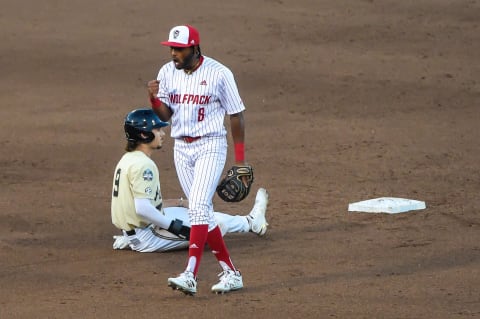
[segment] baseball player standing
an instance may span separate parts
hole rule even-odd
[[[191,25],[182,25],[171,28],[168,39],[161,44],[169,47],[172,60],[161,67],[158,73],[157,79],[148,82],[148,92],[153,109],[162,121],[171,121],[171,136],[175,139],[174,148],[174,158],[177,174],[183,190],[189,202],[189,215],[191,227],[188,258],[185,271],[177,277],[168,279],[168,285],[185,293],[193,295],[197,290],[197,275],[206,242],[223,270],[220,276],[220,281],[211,288],[212,292],[222,293],[243,288],[242,275],[233,264],[219,228],[215,221],[213,210],[213,197],[226,161],[227,151],[227,134],[224,124],[225,113],[229,115],[231,131],[235,150],[235,162],[240,165],[245,165],[244,142],[245,133],[243,112],[245,108],[239,94],[232,72],[225,66],[201,53],[199,32]],[[267,202],[266,193],[260,191],[256,196],[260,201]],[[266,221],[260,227],[260,232],[265,231],[267,226]],[[251,223],[256,216],[250,214],[249,219]]]
[[[169,124],[160,120],[151,108],[141,108],[132,111],[125,117],[124,128],[127,141],[126,152],[116,166],[113,179],[111,209],[112,223],[123,232],[122,236],[114,236],[113,249],[130,249],[141,252],[161,252],[178,249],[187,248],[190,234],[190,226],[187,208],[179,207],[189,203],[182,200],[163,200],[161,192],[158,168],[150,157],[153,151],[162,147],[164,134],[163,128]],[[256,217],[253,223],[249,221],[249,216],[231,215],[215,212],[215,219],[222,229],[222,234],[236,232],[255,232],[260,236],[264,234],[261,226],[266,223],[265,218],[266,207],[265,194],[258,198],[250,214]],[[261,189],[260,193],[266,193],[266,189]],[[176,207],[165,207],[169,205]]]

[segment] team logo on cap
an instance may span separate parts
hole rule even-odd
[[[179,30],[175,30],[173,34],[174,39],[176,39],[179,35],[180,31]]]

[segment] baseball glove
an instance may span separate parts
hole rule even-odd
[[[226,175],[220,182],[216,189],[218,196],[223,200],[227,202],[239,202],[246,198],[249,193],[252,184],[254,180],[253,170],[252,166],[248,165],[244,165],[240,166],[234,166],[230,169],[228,171]]]

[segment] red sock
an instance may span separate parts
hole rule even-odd
[[[198,270],[203,253],[208,233],[208,225],[193,225],[190,230],[189,251],[189,256],[188,261],[187,270],[192,271],[195,277],[197,274]]]
[[[230,258],[229,253],[226,246],[224,241],[219,227],[217,225],[212,231],[208,232],[207,242],[213,253],[222,266],[223,269],[222,262],[232,270],[236,270]]]

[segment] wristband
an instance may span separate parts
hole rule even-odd
[[[160,107],[162,103],[158,98],[151,97],[150,99],[151,105],[152,108],[155,109],[160,108]]]
[[[235,151],[235,158],[236,162],[244,162],[245,158],[244,143],[237,143],[234,145]]]

